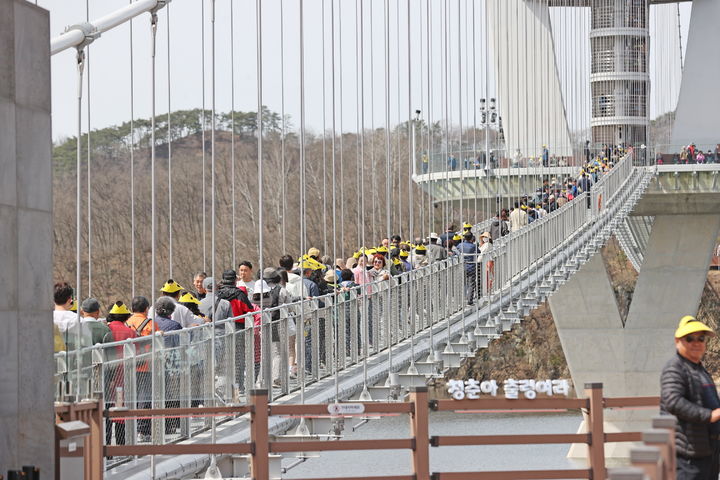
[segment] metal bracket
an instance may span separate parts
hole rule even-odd
[[[155,13],[168,5],[171,1],[172,0],[157,0],[157,2],[156,6],[152,9],[150,11],[151,14],[155,14]]]
[[[80,50],[84,49],[86,46],[92,43],[101,36],[101,33],[97,31],[96,27],[90,23],[85,22],[67,26],[64,32],[68,32],[72,30],[78,30],[82,32],[85,38],[81,44],[77,45],[76,49]]]

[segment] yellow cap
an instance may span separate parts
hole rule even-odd
[[[417,246],[415,250],[417,251],[415,252],[426,252],[427,249],[426,248],[424,245],[421,244]]]
[[[683,317],[680,321],[677,329],[675,333],[675,338],[681,338],[687,335],[698,332],[705,332],[712,336],[715,336],[715,332],[709,327],[696,319],[695,317],[689,315]]]
[[[409,254],[407,251],[403,250],[402,249],[399,255],[399,256],[403,258],[406,258],[410,255]]]
[[[374,256],[377,252],[377,250],[372,248],[365,251],[366,255],[370,256]]]
[[[353,253],[353,257],[356,259],[357,259],[362,255],[360,251],[357,251]]]
[[[191,303],[198,304],[199,306],[200,302],[190,293],[188,292],[186,293],[180,297],[178,301],[181,303]]]
[[[161,291],[165,293],[175,293],[179,291],[185,289],[172,279],[168,279],[168,280],[163,286],[160,290]]]
[[[462,239],[462,237],[461,236],[456,234],[452,238],[453,241],[461,241]]]
[[[377,254],[378,253],[388,253],[388,248],[384,246],[381,246],[376,249]]]
[[[121,301],[117,301],[109,312],[109,314],[125,314],[130,315],[132,314],[128,309],[125,304]]]
[[[472,225],[468,223],[464,223],[463,225],[463,229],[467,230],[472,228]]]
[[[74,300],[70,308],[70,311],[77,312],[78,307],[78,303],[77,300]]]
[[[400,260],[396,257],[397,258],[393,258],[393,261],[394,265],[400,265]]]

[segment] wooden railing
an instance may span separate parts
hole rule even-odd
[[[408,438],[357,440],[317,440],[271,441],[268,429],[268,418],[273,416],[313,417],[328,416],[328,404],[268,404],[267,390],[251,390],[248,405],[228,407],[210,407],[105,411],[104,417],[118,420],[154,417],[226,415],[249,414],[251,437],[248,443],[148,445],[108,445],[103,447],[104,456],[178,455],[189,454],[248,454],[253,480],[269,480],[269,453],[320,451],[406,449],[411,451],[414,475],[397,475],[342,477],[347,480],[431,480],[588,479],[608,479],[604,450],[606,443],[645,441],[646,445],[634,453],[633,461],[650,480],[669,480],[675,478],[674,417],[655,418],[653,425],[656,429],[645,432],[606,433],[603,426],[604,408],[658,407],[659,397],[602,398],[602,383],[585,384],[585,398],[540,398],[531,400],[498,398],[469,400],[429,400],[426,386],[411,389],[408,402],[369,402],[364,404],[363,416],[378,414],[408,414],[412,435]],[[588,467],[579,469],[449,472],[431,472],[429,456],[430,447],[450,446],[536,444],[576,443],[588,445]],[[552,434],[437,436],[429,436],[430,411],[504,410],[543,411],[548,409],[581,409],[586,412],[587,433],[567,434]],[[98,436],[102,445],[102,429],[95,428],[91,434],[90,448],[86,450],[86,480],[101,480],[102,457],[97,455]],[[62,406],[58,412],[60,418],[68,419],[79,412],[89,410]],[[98,401],[94,406],[96,413],[88,418],[98,426],[102,404]],[[319,477],[308,480],[329,480]]]

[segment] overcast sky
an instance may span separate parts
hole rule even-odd
[[[150,15],[144,14],[133,21],[133,40],[131,48],[129,23],[104,34],[89,48],[90,108],[91,129],[122,123],[130,119],[130,54],[134,59],[134,95],[135,117],[150,117]],[[175,0],[160,15],[157,48],[156,110],[159,115],[168,111],[168,80],[170,84],[170,106],[172,110],[198,108],[202,105],[203,64],[202,59],[202,15],[205,19],[205,106],[211,107],[211,58],[210,1]],[[442,74],[440,34],[444,1],[431,0],[433,82],[432,109],[427,108],[427,59],[425,31],[425,0],[411,0],[411,88],[412,99],[408,105],[407,1],[390,1],[390,124],[407,120],[409,110],[421,109],[436,122],[442,115]],[[231,17],[234,28],[234,62],[235,110],[255,111],[257,107],[255,0],[234,0],[231,16],[231,0],[216,0],[216,107],[219,112],[231,109]],[[299,25],[299,1],[283,0],[283,27],[281,27],[281,0],[262,0],[263,103],[276,112],[281,112],[281,45],[284,45],[285,91],[285,110],[297,128],[300,122]],[[317,133],[332,126],[330,0],[305,0],[305,79],[306,125]],[[465,125],[473,122],[473,85],[475,89],[475,102],[485,95],[484,38],[483,2],[468,0],[450,0],[450,65],[457,70],[458,28],[457,5],[462,9],[459,24],[463,63],[476,62],[475,80],[469,72],[463,81],[463,100],[461,108],[454,79],[450,93],[450,117],[456,124],[462,107]],[[356,35],[356,0],[335,0],[336,36],[336,127],[345,131],[356,131],[358,113]],[[364,81],[365,127],[385,124],[384,0],[364,0]],[[74,135],[76,131],[76,70],[73,49],[54,55],[52,61],[53,139]],[[670,71],[655,76],[657,84],[670,94],[653,96],[653,110],[665,111],[674,103],[679,87],[679,70],[667,50],[678,49],[676,30],[653,43],[664,56],[662,65]],[[40,0],[39,4],[51,11],[51,36],[56,37],[66,26],[86,20],[86,0]],[[89,15],[91,21],[127,5],[128,0],[91,0]],[[663,6],[652,18],[664,28],[672,28],[675,5]],[[577,35],[584,33],[567,25],[572,16],[555,8],[550,17],[562,28]],[[681,4],[683,38],[687,38],[690,3]],[[323,107],[323,30],[325,43],[325,111]],[[573,68],[569,61],[559,60],[561,79],[564,70]],[[490,97],[494,96],[493,76],[490,71],[488,89]],[[83,108],[83,131],[87,130],[87,104]],[[576,52],[564,48],[566,58],[577,57]],[[170,48],[170,68],[168,72],[168,24]],[[651,67],[662,64],[651,59]],[[87,82],[83,93],[88,100]]]

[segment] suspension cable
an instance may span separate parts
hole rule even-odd
[[[82,120],[82,102],[83,76],[85,65],[85,55],[84,46],[78,47],[76,55],[77,79],[77,131],[76,154],[76,278],[75,297],[76,301],[80,302],[81,294],[81,280],[82,272],[81,255],[82,251],[81,240],[81,217],[82,207],[81,188],[82,148],[81,144]],[[76,348],[76,362],[77,368],[76,375],[76,399],[80,399],[80,367],[81,363],[80,348]],[[81,309],[77,308],[77,323],[78,327],[76,337],[76,345],[81,346],[81,329],[79,328],[81,320]]]
[[[216,167],[216,71],[216,0],[211,0],[210,4],[211,10],[211,107],[212,114],[211,123],[211,274],[214,282],[216,278]],[[215,340],[216,332],[214,326],[211,329],[211,338],[210,345],[211,353],[210,357],[211,387],[212,397],[209,401],[211,407],[215,405]],[[211,416],[211,443],[216,443],[216,416]],[[217,317],[217,312],[218,302],[213,301],[212,312],[212,316],[213,322]],[[213,454],[211,466],[215,467],[215,457]],[[213,285],[213,299],[215,295],[215,283]]]
[[[91,76],[90,53],[90,45],[86,45],[86,57],[85,62],[87,82],[87,163],[87,177],[86,181],[87,187],[87,239],[88,247],[87,251],[88,257],[88,297],[92,296],[92,188],[91,165],[92,152],[91,143]],[[86,21],[90,22],[89,9],[89,0],[86,0]],[[78,303],[78,313],[80,310]],[[78,298],[79,303],[82,299]]]
[[[231,111],[231,184],[232,210],[232,220],[231,224],[232,232],[232,265],[234,269],[237,264],[237,239],[236,216],[236,176],[235,169],[236,165],[235,150],[235,72],[234,61],[235,57],[234,52],[234,2],[230,1],[230,67],[231,73],[230,77]],[[284,190],[285,182],[281,182]],[[284,212],[283,214],[283,222],[284,220]],[[283,233],[283,241],[284,239],[284,231]],[[213,279],[215,274],[213,271]]]
[[[173,278],[173,202],[172,179],[172,141],[171,118],[171,54],[170,17],[170,4],[166,4],[167,56],[167,104],[168,108],[167,117],[167,133],[168,155],[168,246],[169,278]]]
[[[262,36],[262,9],[261,0],[256,0],[256,41],[257,51],[256,58],[257,62],[256,66],[257,84],[257,145],[258,179],[258,206],[259,210],[258,221],[259,268],[262,280],[262,274],[264,267],[264,231],[264,216],[263,207],[264,203],[263,194],[263,91]],[[261,349],[261,369],[262,379],[272,398],[272,381],[268,381],[265,374],[265,360],[267,356]],[[261,302],[260,312],[261,320],[261,325],[264,324],[263,313],[264,307]]]
[[[206,107],[205,98],[206,94],[205,73],[205,19],[204,2],[200,2],[201,16],[201,99],[202,106],[201,113],[201,138],[202,144],[201,148],[202,158],[202,239],[203,261],[203,271],[207,271],[207,234],[206,219],[207,215],[206,176]]]
[[[129,84],[130,90],[130,134],[129,138],[130,146],[130,193],[131,237],[131,292],[133,299],[136,295],[136,258],[135,253],[136,247],[135,240],[135,193],[134,170],[134,156],[135,144],[134,140],[135,136],[134,123],[134,55],[133,32],[133,20],[129,20],[130,60],[130,80]],[[133,0],[128,0],[131,4]]]

